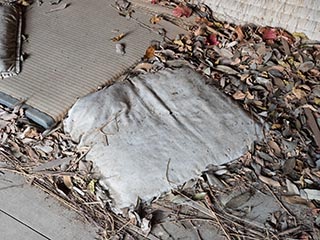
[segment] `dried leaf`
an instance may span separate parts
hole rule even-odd
[[[155,55],[155,50],[154,46],[149,46],[146,51],[144,57],[146,59],[150,59],[154,57]]]
[[[211,74],[211,68],[209,67],[203,70],[203,72],[204,74],[210,76]]]
[[[138,222],[139,224],[141,220],[137,213],[133,211],[129,211],[128,216],[130,224],[134,225],[134,226],[138,225]]]
[[[318,112],[318,109],[313,106],[309,104],[305,104],[301,107],[304,109],[308,109],[316,113]]]
[[[308,91],[306,92],[311,92],[311,88],[307,85],[306,84],[302,84],[297,87],[298,88]]]
[[[51,2],[50,0],[50,5],[55,5],[59,4],[62,0],[52,0]]]
[[[296,163],[296,158],[290,158],[286,160],[282,168],[284,174],[286,175],[292,173],[293,169],[294,170]]]
[[[229,50],[224,48],[215,47],[213,48],[215,52],[219,54],[219,56],[223,57],[224,58],[231,58],[229,59],[233,58],[234,54]]]
[[[178,40],[174,40],[174,44],[175,44],[179,46],[184,47],[185,45],[181,39],[176,39]]]
[[[64,175],[63,178],[64,185],[69,189],[72,189],[73,185],[71,177],[67,175]]]
[[[260,175],[259,174],[259,179],[266,184],[274,187],[280,187],[281,185],[279,182],[267,177]]]
[[[248,90],[246,93],[246,98],[250,100],[253,100],[254,99],[254,95],[252,95]]]
[[[320,228],[320,214],[317,214],[316,218],[315,216],[315,221],[314,221],[316,226],[319,228]],[[316,215],[315,213],[314,215]],[[308,238],[307,240],[309,240]]]
[[[19,0],[18,3],[21,4],[21,5],[26,7],[30,5],[30,3],[26,0]]]
[[[14,120],[18,118],[18,115],[11,113],[4,112],[0,115],[0,119],[4,120],[5,121],[10,121]]]
[[[196,36],[201,36],[205,34],[206,32],[205,33],[205,28],[202,26],[200,26],[192,33]]]
[[[173,15],[176,17],[187,17],[187,18],[191,16],[192,12],[192,9],[188,7],[183,5],[180,5],[176,7],[173,11]]]
[[[307,206],[310,208],[315,209],[316,207],[313,203],[299,196],[282,196],[282,199],[288,203],[293,204],[299,204]]]
[[[1,120],[0,118],[0,130],[5,128],[5,127],[10,123],[4,120]]]
[[[153,64],[149,63],[139,63],[134,69],[134,71],[137,71],[142,70],[148,72],[153,68]]]
[[[307,61],[305,62],[299,65],[301,66],[298,67],[298,71],[299,69],[301,72],[305,72],[304,73],[309,71],[314,68],[315,64],[314,63],[310,61]]]
[[[227,169],[220,169],[218,170],[217,170],[213,173],[216,175],[220,176],[225,174],[229,172],[228,171]]]
[[[56,159],[52,160],[44,163],[34,168],[33,169],[34,172],[42,171],[51,169],[59,166],[65,163],[69,164],[68,163],[74,158],[70,157],[64,157],[66,158]]]
[[[271,82],[270,79],[265,78],[261,77],[257,76],[259,77],[256,77],[256,82],[259,84],[267,87],[270,86]]]
[[[236,46],[237,44],[238,46],[238,41],[233,41],[229,43],[227,43],[225,47],[227,48],[231,48]]]
[[[237,33],[237,38],[240,42],[244,40],[243,39],[245,38],[245,36],[242,30],[241,26],[237,26],[235,29],[236,35]]]
[[[296,38],[305,39],[306,40],[309,38],[304,34],[306,33],[299,32],[295,32],[291,34]]]
[[[286,179],[287,191],[288,194],[300,195],[300,193],[298,187],[288,179]]]
[[[320,131],[314,116],[310,109],[305,108],[304,110],[307,117],[307,121],[308,125],[312,132],[314,136],[314,140],[318,147],[319,149],[320,147]]]
[[[252,196],[252,193],[249,191],[242,193],[234,197],[228,201],[225,205],[227,207],[232,209],[236,209],[243,205],[243,204],[247,203]]]
[[[50,146],[46,145],[36,145],[35,147],[34,145],[34,150],[35,148],[38,152],[40,151],[47,154],[51,153],[53,150],[54,149]]]
[[[239,73],[239,72],[230,67],[222,65],[218,65],[214,68],[217,68],[215,69],[224,73],[234,75],[238,75]]]
[[[214,24],[207,19],[208,18],[202,17],[197,17],[196,16],[195,21],[198,25],[204,25],[211,26]]]
[[[258,154],[257,155],[264,160],[269,162],[273,162],[273,157],[266,153],[261,151],[260,151],[256,153]]]
[[[246,94],[238,90],[239,91],[237,91],[231,96],[236,100],[244,100],[246,96]]]
[[[288,43],[287,40],[286,40],[283,38],[281,38],[281,42],[284,49],[285,53],[286,56],[290,56],[291,54],[290,48]]]
[[[281,152],[281,150],[278,144],[274,141],[269,141],[268,143],[269,147],[273,150],[274,154],[279,157],[282,155]]]
[[[115,2],[117,7],[120,11],[124,11],[128,9],[131,4],[129,1],[125,0],[118,0]]]
[[[9,145],[10,143],[10,148],[14,155],[15,156],[18,158],[23,155],[21,152],[21,150],[18,144],[17,143],[10,140],[8,140]]]
[[[273,125],[272,123],[271,129],[273,130],[277,129],[281,129],[282,127],[282,125],[278,123],[274,123]]]
[[[35,138],[39,136],[39,135],[36,129],[32,128],[29,125],[19,136],[20,139],[29,138]]]
[[[301,99],[305,97],[306,97],[307,94],[306,93],[304,90],[297,88],[294,87],[292,90],[292,92],[296,97],[296,98],[300,100]]]
[[[155,24],[159,23],[162,19],[162,17],[158,15],[155,15],[150,18],[150,22],[153,24]]]
[[[87,187],[89,191],[93,194],[95,193],[95,185],[97,181],[98,180],[92,179],[89,183]]]
[[[80,160],[78,166],[78,170],[81,172],[87,174],[85,173],[90,173],[91,168],[92,170],[92,166],[91,162],[86,161],[82,160]]]
[[[65,3],[63,4],[62,4],[59,6],[55,8],[50,9],[47,13],[51,13],[52,12],[64,10],[66,8],[70,6],[70,4],[69,3]]]
[[[117,42],[120,41],[124,36],[125,38],[125,33],[122,33],[116,36],[111,39],[113,42]]]
[[[141,229],[142,231],[145,235],[146,236],[150,233],[151,229],[151,227],[150,220],[149,220],[145,218],[143,218],[141,224]]]
[[[207,194],[206,192],[199,192],[201,193],[196,193],[193,197],[194,200],[203,200]]]
[[[35,161],[39,161],[39,157],[35,151],[29,146],[25,146],[25,149],[27,154],[31,160]]]
[[[305,80],[306,78],[306,77],[302,72],[298,70],[297,73],[297,74],[301,79]],[[292,64],[296,66],[297,65],[295,61],[294,63]]]

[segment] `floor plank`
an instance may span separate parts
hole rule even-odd
[[[7,172],[0,172],[0,224],[1,240],[24,239],[24,240],[45,239],[59,240],[62,239],[87,239],[85,240],[95,239],[96,235],[96,230],[77,214],[64,206],[47,194],[25,182],[24,178],[15,174]]]

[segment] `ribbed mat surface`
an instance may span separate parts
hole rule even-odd
[[[320,0],[239,0],[205,0],[204,2],[209,6],[218,18],[228,21],[231,21],[237,23],[253,23],[261,25],[268,25],[276,27],[281,27],[292,32],[303,32],[308,35],[309,38],[316,40],[320,40]]]
[[[57,6],[51,6],[47,0],[41,7],[34,4],[25,14],[25,32],[28,36],[28,41],[24,43],[24,50],[29,56],[22,65],[22,71],[18,76],[4,80],[0,80],[0,92],[20,100],[27,100],[27,104],[52,117],[55,121],[59,121],[78,98],[96,90],[98,86],[105,85],[111,80],[119,76],[143,56],[151,40],[159,39],[160,36],[143,27],[133,20],[129,20],[119,15],[116,9],[112,6],[115,1],[103,0],[70,0],[68,8],[58,11],[48,12]],[[125,55],[116,53],[116,44],[110,40],[121,33],[130,33],[119,42],[125,44]]]

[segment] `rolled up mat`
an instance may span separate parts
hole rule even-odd
[[[4,78],[16,75],[20,72],[20,67],[21,45],[21,32],[22,20],[21,9],[19,5],[14,3],[0,1],[0,78]]]

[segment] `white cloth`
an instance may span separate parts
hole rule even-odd
[[[176,70],[164,70],[155,74],[146,74],[114,85],[80,99],[69,112],[69,116],[65,121],[65,130],[70,133],[73,139],[83,145],[93,146],[86,158],[95,162],[100,169],[104,177],[104,183],[108,186],[111,195],[117,208],[123,208],[136,203],[138,197],[147,200],[184,182],[199,175],[210,164],[223,164],[231,161],[239,157],[247,150],[249,145],[261,134],[261,129],[248,117],[246,113],[214,87],[206,84],[203,77],[189,68],[183,68]]]

